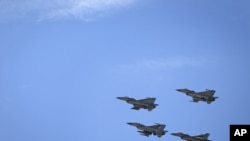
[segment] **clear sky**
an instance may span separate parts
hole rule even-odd
[[[179,141],[180,139],[169,134],[175,132],[182,132],[192,135],[209,132],[209,139],[216,141],[229,141],[229,124],[250,124],[249,102],[250,98],[249,90],[250,78],[250,4],[249,0],[181,0],[70,0],[66,1],[50,0],[0,0],[0,7],[0,141],[115,141],[119,140],[154,141]],[[197,91],[208,89],[216,90],[215,96],[220,97],[216,101],[209,105],[203,102],[195,103],[188,102],[192,99],[176,91],[177,88],[187,88]],[[139,122],[149,126],[155,123],[165,123],[169,132],[160,139],[155,136],[145,137],[138,134],[135,128],[126,124],[128,122]],[[144,110],[136,111],[130,109],[131,105],[117,99],[116,96],[129,96],[138,99],[148,97],[157,97],[156,103],[160,105],[151,112]]]

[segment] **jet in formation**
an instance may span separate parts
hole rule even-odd
[[[212,140],[208,140],[209,134],[209,133],[202,134],[193,136],[191,136],[187,134],[185,134],[181,132],[177,133],[174,133],[170,134],[178,137],[179,137],[184,140],[189,141],[210,141]]]
[[[149,137],[147,136],[151,135],[155,135],[160,138],[161,136],[165,135],[166,132],[169,132],[163,129],[167,126],[164,124],[157,124],[149,126],[146,126],[142,124],[135,122],[130,122],[128,123],[127,124],[137,127],[138,130],[139,128],[138,132],[142,134],[141,135]]]
[[[144,109],[148,109],[146,110],[151,111],[159,105],[154,103],[156,99],[157,98],[148,98],[137,100],[133,98],[127,97],[117,97],[118,99],[126,101],[126,102],[131,104],[134,106],[130,109],[138,110],[142,108]]]
[[[196,103],[200,101],[203,101],[208,103],[209,104],[216,100],[219,97],[214,97],[214,93],[216,92],[215,90],[211,90],[207,89],[204,91],[198,92],[192,91],[194,90],[184,89],[177,89],[177,91],[185,93],[187,95],[192,97],[193,99],[194,100],[190,102],[196,102]]]

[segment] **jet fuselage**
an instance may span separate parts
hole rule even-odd
[[[186,134],[179,132],[181,133],[172,133],[172,135],[179,137],[184,140],[189,141],[211,141],[206,138],[210,135],[208,133],[195,136],[191,136],[187,134]]]
[[[202,101],[209,103],[212,103],[210,102],[215,101],[215,99],[219,98],[217,97],[215,97],[213,96],[215,92],[215,90],[210,90],[206,89],[206,91],[198,92],[192,91],[194,90],[184,89],[177,89],[177,91],[184,93],[189,96],[193,98],[194,101],[191,102],[195,102]]]
[[[147,109],[150,111],[158,106],[159,105],[154,103],[154,101],[157,99],[155,98],[148,98],[140,100],[137,100],[133,98],[127,97],[116,97],[119,99],[125,101],[130,104],[134,105],[135,107]]]
[[[153,134],[159,136],[157,137],[161,137],[163,134],[164,136],[167,131],[166,131],[163,129],[167,126],[164,124],[159,124],[151,126],[146,126],[142,124],[134,122],[135,123],[128,122],[130,123],[126,123],[128,124],[136,127],[138,127],[136,128],[140,130],[137,132],[143,133],[141,134],[147,136]]]

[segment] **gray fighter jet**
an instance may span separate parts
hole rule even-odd
[[[208,103],[209,104],[216,100],[219,97],[215,97],[213,96],[216,91],[215,90],[211,90],[207,89],[204,91],[200,92],[196,92],[192,90],[186,89],[177,89],[177,91],[185,93],[187,95],[192,97],[193,99],[194,100],[190,102],[196,102],[203,101]]]
[[[133,107],[130,109],[139,110],[140,108],[147,109],[149,111],[151,111],[157,106],[159,105],[154,103],[156,99],[157,98],[149,98],[137,100],[133,98],[127,97],[117,97],[118,99],[126,101],[128,103],[133,104]]]
[[[161,136],[165,135],[166,132],[169,132],[163,129],[167,126],[164,124],[157,124],[149,126],[146,126],[142,124],[135,122],[128,122],[127,124],[137,127],[138,130],[139,128],[138,132],[142,134],[141,135],[145,136],[149,137],[148,136],[153,134],[154,135],[155,135],[160,138]]]
[[[210,141],[212,140],[208,140],[209,134],[209,133],[202,134],[193,136],[191,136],[187,134],[185,134],[181,132],[177,133],[172,133],[171,135],[177,136],[184,140],[189,141]]]

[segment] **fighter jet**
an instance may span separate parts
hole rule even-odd
[[[133,104],[133,107],[130,109],[139,110],[140,108],[147,109],[149,111],[151,111],[157,106],[159,105],[154,103],[156,99],[157,98],[149,98],[137,100],[133,98],[127,97],[117,97],[118,99],[126,101],[128,103]]]
[[[184,140],[189,141],[210,141],[212,140],[208,140],[209,134],[209,133],[202,134],[193,136],[191,136],[187,134],[185,134],[181,132],[177,133],[172,133],[171,135],[177,136]]]
[[[185,93],[187,95],[192,97],[193,99],[194,100],[190,102],[194,102],[196,103],[200,101],[208,102],[206,103],[209,104],[216,100],[219,97],[215,97],[213,96],[216,91],[215,90],[211,90],[207,89],[204,91],[200,92],[196,92],[192,90],[186,89],[187,88],[183,89],[177,89],[177,91]]]
[[[149,137],[148,136],[153,134],[154,135],[155,135],[160,138],[161,136],[165,135],[166,132],[169,132],[163,129],[167,126],[164,124],[157,124],[149,126],[146,126],[142,124],[135,122],[128,122],[127,124],[137,127],[138,130],[139,128],[138,132],[142,134],[141,135],[145,136]]]

